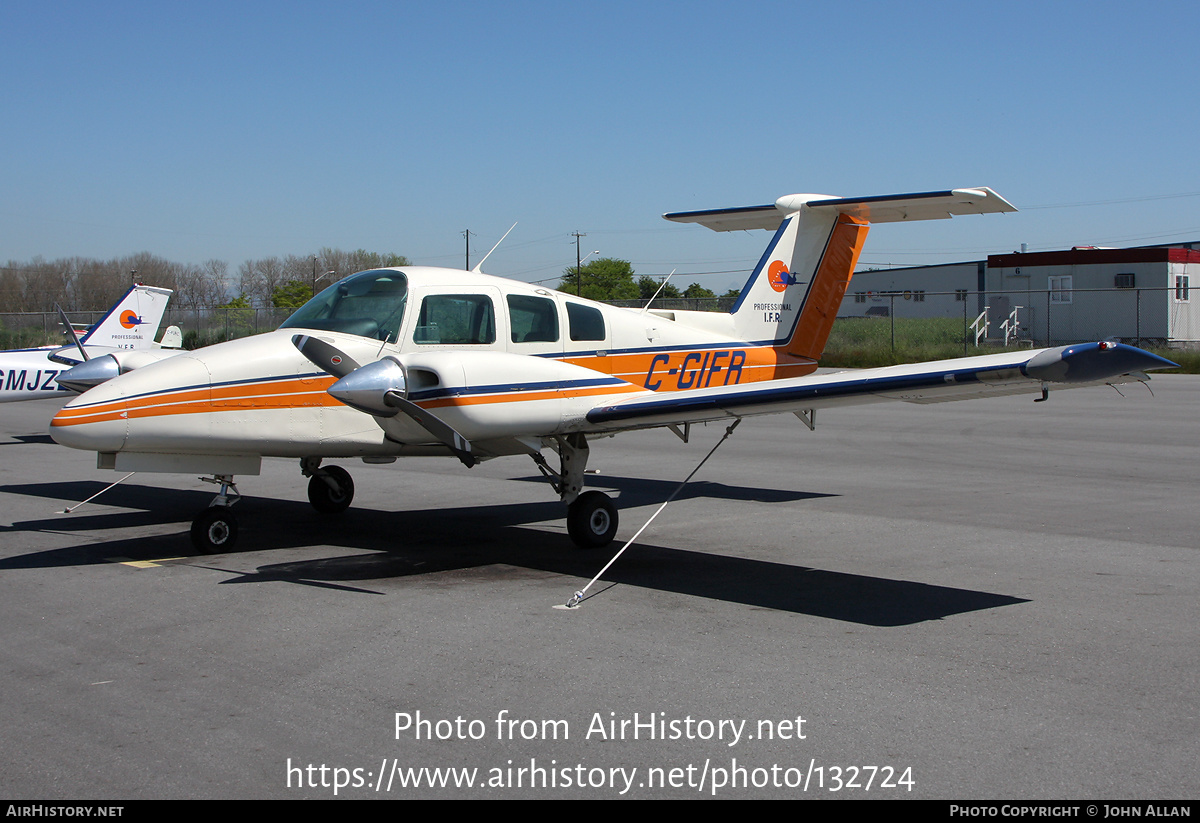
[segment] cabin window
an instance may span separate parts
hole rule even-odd
[[[603,341],[606,336],[603,316],[600,310],[589,306],[568,302],[567,307],[570,335],[571,341]]]
[[[407,300],[407,282],[403,273],[393,270],[370,270],[355,274],[329,286],[290,316],[280,327],[336,331],[381,340],[397,340]]]
[[[459,294],[429,295],[423,299],[413,340],[420,344],[461,345],[482,345],[494,343],[496,339],[496,329],[494,307],[491,298],[485,295]]]
[[[955,302],[967,302],[968,296],[968,289],[955,289]]]
[[[533,296],[509,294],[507,298],[511,328],[511,340],[515,343],[538,342],[555,342],[559,340],[559,331],[557,306],[553,299]]]
[[[1179,302],[1188,302],[1190,299],[1190,284],[1188,275],[1176,275],[1175,280],[1175,299]]]

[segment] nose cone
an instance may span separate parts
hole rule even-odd
[[[51,420],[49,433],[58,444],[72,448],[101,452],[116,452],[124,446],[128,430],[128,412],[120,392],[112,392],[111,383],[94,388],[85,399],[82,395],[64,406]]]
[[[181,355],[123,374],[117,375],[90,388],[64,406],[51,421],[50,434],[55,441],[68,447],[99,452],[114,452],[124,450],[170,451],[176,446],[171,437],[176,421],[189,402],[204,402],[210,393],[210,375],[204,363],[189,355]],[[91,360],[77,368],[91,367],[96,372],[85,372],[84,377],[99,379],[109,372],[102,361],[116,362],[110,356]]]

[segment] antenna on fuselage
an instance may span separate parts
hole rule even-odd
[[[477,264],[471,271],[474,273],[482,273],[481,268],[483,264],[486,260],[504,240],[517,224],[515,221],[514,223],[510,228],[491,249]]]
[[[673,269],[671,273],[664,279],[656,291],[641,311],[641,314],[647,313],[646,312],[653,301],[663,289],[671,277],[677,269]]]

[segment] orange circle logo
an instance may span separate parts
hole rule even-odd
[[[120,323],[124,328],[129,329],[135,328],[141,321],[134,311],[130,310],[125,310],[120,317]]]
[[[768,280],[770,285],[776,292],[783,293],[789,284],[794,282],[794,278],[791,275],[785,263],[780,260],[775,260],[771,264],[768,270]]]

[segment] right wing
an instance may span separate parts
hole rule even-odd
[[[930,362],[674,392],[647,392],[591,409],[586,420],[600,431],[706,421],[890,401],[931,403],[1023,393],[1035,393],[1051,389],[1149,380],[1146,370],[1177,367],[1172,361],[1131,346],[1108,342],[1079,344],[1047,349]]]

